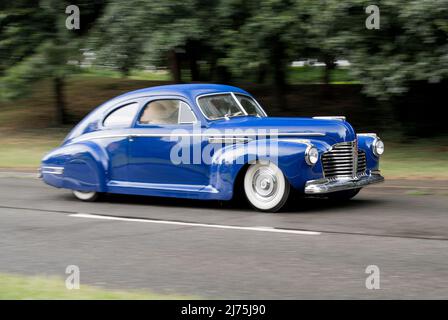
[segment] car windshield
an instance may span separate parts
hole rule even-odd
[[[206,117],[211,120],[223,118],[228,118],[238,116],[244,116],[251,115],[264,117],[265,114],[255,101],[249,96],[238,94],[236,95],[228,93],[230,94],[219,94],[209,95],[199,98],[198,101],[199,106]]]

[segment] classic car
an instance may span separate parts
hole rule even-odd
[[[343,116],[322,116],[310,118],[278,117],[269,117],[258,102],[248,92],[233,86],[209,84],[185,84],[154,87],[133,91],[109,100],[92,111],[70,132],[61,145],[43,158],[39,174],[44,182],[54,187],[70,189],[77,198],[84,201],[95,201],[101,194],[109,193],[216,200],[230,200],[235,196],[244,195],[252,206],[261,211],[275,212],[282,208],[292,193],[344,200],[354,197],[362,187],[384,181],[379,169],[379,159],[384,151],[384,144],[375,133],[357,134]]]

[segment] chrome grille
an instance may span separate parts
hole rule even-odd
[[[324,176],[327,178],[342,176],[349,176],[353,177],[357,175],[362,171],[365,171],[365,154],[361,151],[358,155],[357,144],[357,140],[350,142],[346,142],[333,145],[330,151],[325,152],[322,156],[322,163]],[[359,158],[362,161],[361,166],[358,171],[358,162]]]
[[[366,170],[366,155],[364,151],[360,150],[358,150],[358,155],[357,170],[357,174],[360,175],[364,174]]]

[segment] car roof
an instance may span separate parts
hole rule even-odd
[[[197,110],[197,108],[194,104],[195,99],[200,95],[218,93],[232,92],[250,95],[249,93],[239,88],[233,86],[217,84],[185,84],[167,85],[151,87],[141,89],[128,92],[113,98],[105,102],[96,108],[79,123],[68,135],[65,140],[66,141],[96,129],[91,126],[99,121],[101,118],[118,104],[131,99],[147,96],[179,96],[191,101],[193,110]],[[199,111],[195,114],[200,116]]]
[[[237,92],[245,94],[250,94],[245,91],[239,88],[233,86],[217,84],[207,84],[202,83],[198,84],[183,84],[167,85],[151,87],[141,89],[132,91],[119,96],[113,99],[121,99],[129,96],[146,94],[151,95],[177,95],[192,98],[194,99],[198,96],[205,94],[225,92]]]

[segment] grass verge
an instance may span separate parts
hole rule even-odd
[[[429,179],[448,180],[448,147],[445,140],[436,139],[436,140],[425,139],[423,140],[418,140],[412,143],[400,142],[389,142],[385,139],[386,149],[385,153],[381,159],[380,168],[386,178],[407,179]]]
[[[58,129],[48,130],[36,130],[24,133],[10,133],[0,133],[0,168],[19,169],[37,169],[43,156],[48,152],[59,145],[62,141],[67,131],[64,129]]]
[[[101,300],[163,300],[194,299],[194,297],[175,295],[170,295],[158,294],[140,291],[125,291],[107,290],[100,288],[81,284],[80,289],[68,290],[65,285],[65,280],[56,277],[36,276],[23,276],[7,274],[0,274],[0,300],[37,300],[41,299],[73,300],[78,299]]]

